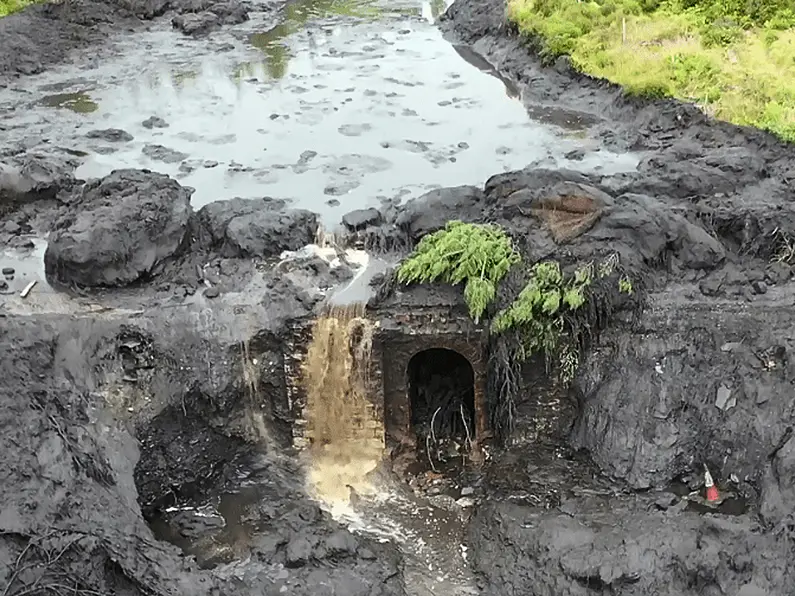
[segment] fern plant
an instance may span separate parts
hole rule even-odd
[[[528,357],[538,352],[550,356],[559,354],[561,338],[565,330],[564,312],[575,311],[585,303],[586,297],[585,293],[593,278],[593,266],[589,264],[576,270],[573,276],[564,276],[558,262],[548,261],[534,264],[531,270],[530,279],[517,298],[509,307],[499,312],[492,322],[492,329],[498,333],[514,328],[520,329],[523,342],[524,356]],[[567,360],[571,360],[571,350],[567,350]]]
[[[471,316],[477,324],[487,307],[496,297],[498,284],[511,268],[520,261],[520,255],[514,248],[510,237],[499,227],[487,224],[472,224],[452,220],[443,229],[424,237],[417,246],[413,254],[400,265],[397,271],[398,282],[406,283],[442,281],[454,285],[465,283],[464,298]]]
[[[523,357],[527,358],[537,353],[543,353],[550,364],[556,357],[560,366],[561,380],[565,383],[572,382],[579,363],[579,346],[567,328],[567,318],[583,306],[588,298],[588,291],[594,280],[605,278],[613,274],[618,261],[617,255],[612,255],[595,267],[592,262],[580,267],[571,275],[564,275],[558,262],[548,261],[534,264],[531,269],[529,281],[512,304],[498,313],[492,321],[492,330],[498,334],[513,328],[519,330],[522,341]],[[631,294],[633,290],[629,279],[625,275],[619,280],[618,287],[620,292]]]

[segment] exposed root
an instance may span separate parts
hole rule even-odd
[[[9,570],[8,581],[0,596],[64,595],[85,596],[107,596],[104,592],[95,591],[85,583],[85,579],[72,572],[68,565],[70,558],[78,560],[86,556],[79,548],[80,541],[85,540],[86,536],[65,531],[54,530],[39,536],[28,537],[17,533],[1,532],[0,536],[27,541]]]

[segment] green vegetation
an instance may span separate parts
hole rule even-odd
[[[34,3],[37,0],[0,0],[0,17],[6,16],[21,9],[30,4]]]
[[[531,269],[529,281],[512,304],[498,313],[492,323],[492,329],[499,334],[513,328],[519,331],[522,344],[523,359],[538,353],[544,354],[549,364],[556,359],[560,364],[561,379],[566,383],[573,380],[579,361],[579,339],[573,324],[573,315],[585,304],[594,281],[604,279],[614,275],[618,261],[615,253],[595,267],[592,261],[578,268],[570,275],[565,275],[557,261],[547,261],[534,264]],[[632,284],[626,276],[622,276],[616,285],[620,293],[633,294]]]
[[[468,224],[456,220],[448,223],[444,229],[423,237],[412,255],[401,264],[397,271],[397,279],[402,283],[441,281],[455,285],[465,282],[464,296],[472,318],[478,323],[485,310],[497,295],[497,285],[514,265],[520,261],[520,256],[514,249],[510,238],[497,226]]]
[[[629,278],[619,271],[617,253],[596,264],[587,263],[566,274],[557,261],[536,262],[527,271],[527,283],[512,303],[498,312],[491,322],[491,330],[498,335],[514,330],[519,342],[516,357],[522,360],[536,354],[543,354],[549,367],[556,365],[563,383],[572,382],[578,366],[580,350],[590,336],[609,319],[614,307],[616,294],[634,295],[635,291]],[[500,282],[521,259],[508,236],[498,226],[469,224],[453,220],[443,229],[423,238],[414,251],[397,269],[397,280],[402,283],[442,281],[453,284],[466,283],[464,297],[471,315],[477,323],[487,308],[497,298]]]
[[[673,97],[695,103],[710,115],[738,124],[755,126],[771,132],[786,140],[795,141],[795,2],[787,0],[508,0],[509,18],[538,45],[542,56],[547,59],[569,54],[574,67],[583,72],[622,85],[630,94],[649,97]]]

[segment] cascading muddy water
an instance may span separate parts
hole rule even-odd
[[[367,395],[368,374],[372,341],[372,324],[365,316],[365,305],[359,304],[332,306],[315,322],[304,368],[304,379],[307,392],[307,433],[312,442],[309,477],[311,493],[337,513],[348,508],[352,490],[360,494],[372,493],[374,489],[366,476],[379,465],[384,449],[383,428]]]
[[[371,479],[383,458],[385,449],[383,425],[369,396],[369,375],[374,324],[366,318],[363,302],[329,307],[316,321],[304,366],[304,381],[307,394],[307,434],[311,441],[308,481],[310,494],[353,530],[396,542],[404,555],[403,575],[407,592],[412,596],[465,596],[478,593],[465,559],[466,548],[462,544],[466,525],[459,514],[436,506],[429,501],[413,494],[387,476],[379,474],[376,481]],[[352,499],[354,493],[361,498]]]

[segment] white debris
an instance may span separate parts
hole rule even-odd
[[[30,282],[26,285],[26,286],[22,291],[20,295],[22,298],[26,298],[36,284],[38,280],[34,280]]]
[[[733,393],[731,389],[725,385],[721,385],[717,391],[717,396],[715,406],[722,410],[727,411],[737,405],[737,399],[731,394]]]

